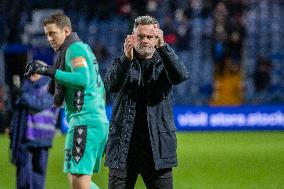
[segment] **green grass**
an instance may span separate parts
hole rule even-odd
[[[174,185],[176,189],[279,189],[284,188],[284,132],[194,132],[190,133],[178,133],[178,152],[179,166],[174,169]],[[50,152],[48,170],[46,184],[46,189],[52,189],[57,188],[64,189],[69,187],[66,175],[62,173],[63,161],[63,156],[64,136],[57,136],[54,142],[54,146]],[[0,183],[0,189],[10,189],[15,188],[15,167],[9,163],[8,142],[8,137],[4,135],[0,135],[0,168],[1,172]],[[103,189],[107,189],[107,168],[102,167],[101,173],[94,176],[97,184]],[[140,177],[135,188],[140,189],[145,188]]]

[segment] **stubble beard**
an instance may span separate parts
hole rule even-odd
[[[155,51],[156,50],[152,47],[135,47],[135,51],[141,56],[143,57],[147,57],[153,55],[153,54]]]

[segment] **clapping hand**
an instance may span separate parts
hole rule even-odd
[[[128,60],[132,60],[133,58],[133,56],[134,46],[137,41],[137,39],[136,35],[132,34],[133,35],[127,35],[127,38],[125,39],[124,46],[124,53]]]
[[[154,32],[157,39],[155,47],[158,48],[162,47],[164,45],[164,41],[163,32],[160,28],[158,24],[155,24],[154,27],[155,31]]]

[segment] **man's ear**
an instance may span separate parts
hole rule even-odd
[[[154,23],[154,27],[160,29],[160,27],[159,23],[155,24]]]
[[[69,27],[65,27],[64,26],[63,31],[66,35],[67,36],[71,33],[71,29]]]

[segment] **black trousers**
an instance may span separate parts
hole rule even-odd
[[[173,184],[172,169],[153,170],[149,170],[146,168],[140,171],[140,173],[136,170],[130,170],[128,169],[127,171],[114,169],[110,169],[109,176],[109,184],[108,188],[111,189],[134,189],[137,178],[139,174],[140,174],[144,182],[147,189],[173,189]]]
[[[128,157],[127,162],[127,168],[123,170],[115,169],[109,169],[109,184],[108,189],[134,189],[139,173],[140,174],[144,182],[147,189],[173,189],[173,181],[172,168],[163,169],[159,170],[155,170],[153,158],[151,153],[147,150],[139,150],[139,153],[131,150]]]

